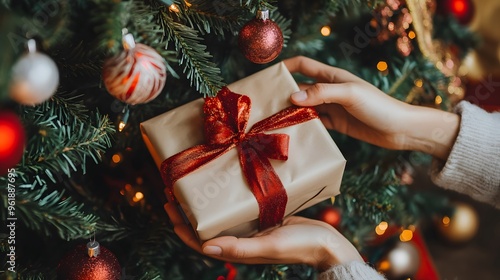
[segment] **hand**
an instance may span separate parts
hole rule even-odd
[[[351,243],[334,228],[323,222],[306,218],[293,216],[285,218],[282,225],[259,233],[249,238],[238,238],[231,236],[218,237],[207,241],[201,245],[195,236],[190,226],[186,224],[175,206],[168,202],[165,208],[174,226],[175,233],[189,246],[199,252],[224,261],[251,264],[288,264],[301,263],[310,265],[323,271],[336,264],[346,263],[357,260],[363,262],[361,256]]]
[[[333,129],[350,136],[375,145],[389,149],[422,151],[442,159],[446,159],[458,133],[460,120],[458,115],[435,109],[411,105],[398,100],[387,95],[374,86],[354,75],[344,70],[329,66],[305,57],[296,57],[283,61],[291,73],[297,72],[316,80],[315,84],[304,87],[302,91],[292,94],[291,101],[295,104],[301,106],[316,106],[322,121],[327,129]]]

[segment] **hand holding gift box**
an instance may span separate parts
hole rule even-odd
[[[260,228],[267,227],[280,222],[282,218],[338,194],[345,160],[319,120],[311,115],[311,108],[290,109],[289,96],[292,92],[298,91],[298,87],[282,62],[253,75],[229,85],[228,89],[221,91],[220,97],[207,99],[209,113],[205,127],[203,123],[203,99],[194,101],[141,124],[144,139],[163,175],[167,184],[166,193],[178,202],[201,240],[205,240],[221,235],[249,236]],[[284,142],[288,142],[288,159],[284,162],[286,146]],[[175,135],[165,135],[165,131],[176,131]],[[204,130],[208,132],[209,138],[205,139]]]

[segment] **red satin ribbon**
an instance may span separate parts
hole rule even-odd
[[[318,118],[317,112],[311,107],[289,107],[253,125],[249,132],[245,133],[250,113],[251,102],[249,97],[231,92],[228,88],[224,87],[218,93],[216,97],[205,99],[204,109],[205,117],[205,136],[207,143],[190,148],[168,158],[161,165],[162,176],[166,186],[166,194],[173,198],[173,186],[176,181],[222,155],[231,149],[236,147],[238,151],[240,164],[247,182],[259,205],[259,226],[261,230],[280,224],[284,216],[287,199],[286,191],[268,159],[287,160],[288,152],[289,136],[285,134],[266,134],[262,132],[286,127],[305,122],[312,119]]]

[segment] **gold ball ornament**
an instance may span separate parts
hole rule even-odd
[[[398,241],[389,250],[376,265],[377,270],[385,275],[389,279],[405,279],[413,277],[417,272],[420,266],[420,255],[417,248],[413,244],[409,242],[402,242]]]
[[[451,243],[463,243],[471,240],[476,234],[478,230],[479,226],[479,218],[476,210],[469,205],[465,203],[459,202],[454,203],[454,209],[453,213],[449,216],[443,216],[439,218],[436,222],[437,230],[441,236]]]
[[[17,102],[24,105],[33,106],[41,103],[49,99],[56,91],[59,84],[59,72],[57,67],[53,60],[48,56],[36,50],[36,44],[35,40],[31,39],[27,42],[28,48],[28,53],[23,55],[15,64],[12,71],[12,79],[9,90],[10,97]]]
[[[284,41],[282,32],[279,26],[269,18],[269,10],[263,10],[257,12],[257,17],[246,23],[239,32],[238,44],[241,51],[246,58],[251,61],[258,64],[264,64],[272,61],[279,55],[282,49]]]

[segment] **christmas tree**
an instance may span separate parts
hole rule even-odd
[[[200,255],[183,244],[175,234],[163,207],[166,200],[161,176],[141,137],[140,123],[200,97],[214,96],[224,86],[288,57],[303,55],[346,69],[375,85],[388,94],[409,103],[446,109],[464,96],[458,69],[460,61],[474,42],[473,36],[448,13],[436,11],[439,3],[432,1],[344,1],[273,1],[87,0],[3,0],[0,4],[0,107],[2,111],[0,120],[16,126],[2,135],[0,187],[2,223],[15,225],[0,236],[0,249],[6,256],[2,263],[5,279],[56,279],[58,271],[77,270],[86,279],[82,268],[68,260],[67,254],[75,248],[86,253],[88,249],[79,246],[95,239],[101,243],[100,255],[105,264],[94,264],[94,270],[108,268],[118,272],[106,279],[215,279],[221,275],[238,275],[238,279],[308,279],[314,277],[314,270],[306,266],[292,265],[250,266],[225,263]],[[338,228],[362,251],[377,225],[384,222],[406,229],[413,227],[419,219],[441,207],[441,199],[406,187],[413,166],[428,162],[429,158],[419,153],[384,150],[331,131],[333,138],[348,161],[333,213],[342,213]],[[271,49],[254,44],[261,35],[258,24],[246,29],[247,43],[239,43],[244,26],[266,10],[284,42]],[[325,219],[325,210],[331,209],[331,202],[327,201],[304,211],[301,215]],[[255,55],[275,51],[280,55],[275,59],[267,54],[263,60]],[[140,92],[138,84],[148,89]]]

